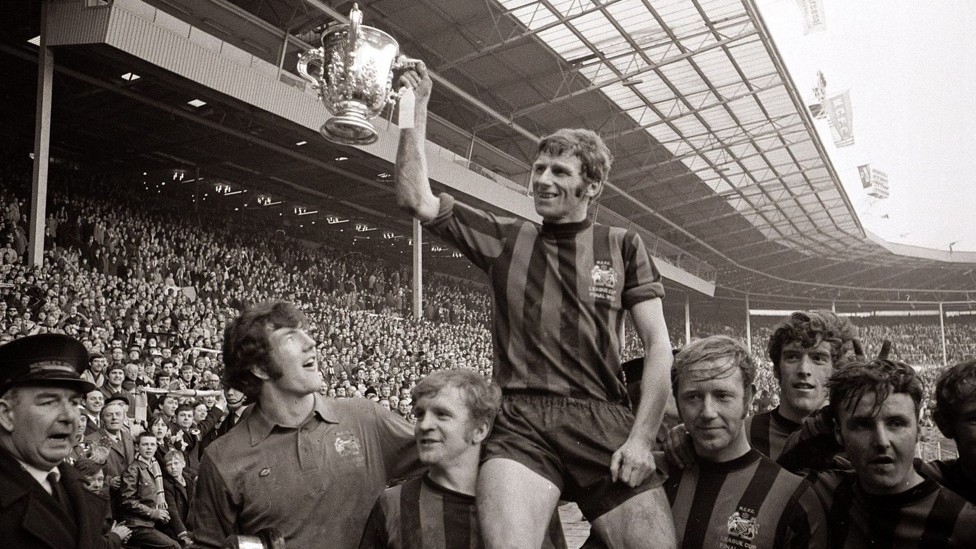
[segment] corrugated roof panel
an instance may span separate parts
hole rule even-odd
[[[530,29],[537,29],[545,26],[557,20],[559,18],[554,14],[544,5],[540,3],[530,4],[518,8],[513,11],[513,15]],[[510,8],[523,2],[508,2],[502,0],[502,4],[511,4],[506,8]]]

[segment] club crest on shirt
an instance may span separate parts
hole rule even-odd
[[[361,449],[359,441],[353,433],[349,431],[341,431],[336,434],[335,445],[336,452],[343,457],[351,457],[361,455]]]
[[[613,301],[618,280],[618,274],[609,261],[598,261],[591,271],[591,277],[590,296],[595,300],[599,299]]]
[[[758,524],[755,511],[740,506],[737,511],[730,515],[727,522],[728,538],[725,539],[726,547],[742,547],[747,548],[756,547],[750,542],[758,536],[759,532],[759,524]]]

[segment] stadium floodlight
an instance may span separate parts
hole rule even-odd
[[[28,40],[28,43],[38,47],[40,46],[40,35],[38,35]]]
[[[140,75],[130,72],[128,72],[120,76],[122,79],[131,82],[137,80],[141,78]]]
[[[378,177],[382,179],[387,179],[391,177],[391,174],[386,172],[385,172],[378,174]]]
[[[348,157],[342,156],[340,156],[335,158],[336,161],[340,162],[348,160]]]
[[[199,99],[194,99],[190,101],[188,101],[188,104],[194,107],[198,108],[203,106],[207,104],[206,102]]]
[[[296,142],[296,146],[303,146],[307,144],[307,141],[303,140],[303,141]]]
[[[350,221],[349,219],[342,219],[336,216],[327,216],[326,219],[327,223],[331,225],[337,224],[346,223]]]

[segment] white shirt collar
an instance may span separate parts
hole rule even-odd
[[[53,488],[48,479],[48,475],[53,472],[56,474],[56,481],[60,479],[60,472],[57,467],[47,471],[43,470],[17,459],[17,460],[25,471],[33,477],[45,490],[49,494],[53,494]]]

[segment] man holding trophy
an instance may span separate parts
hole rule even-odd
[[[575,501],[601,537],[610,547],[658,547],[675,546],[671,514],[651,449],[670,392],[671,351],[661,303],[664,293],[660,277],[637,233],[593,223],[587,209],[603,190],[611,166],[611,153],[594,131],[562,129],[540,141],[530,183],[541,225],[520,219],[501,217],[463,204],[447,194],[436,196],[431,192],[424,149],[428,107],[432,82],[422,62],[415,62],[399,81],[415,93],[414,119],[402,125],[396,163],[396,192],[399,205],[423,222],[430,231],[454,245],[489,276],[493,289],[494,380],[504,392],[501,411],[486,444],[477,489],[478,513],[486,548],[541,547],[549,520],[560,499]],[[631,414],[621,371],[620,340],[625,310],[629,310],[646,351],[641,397],[635,416]]]

